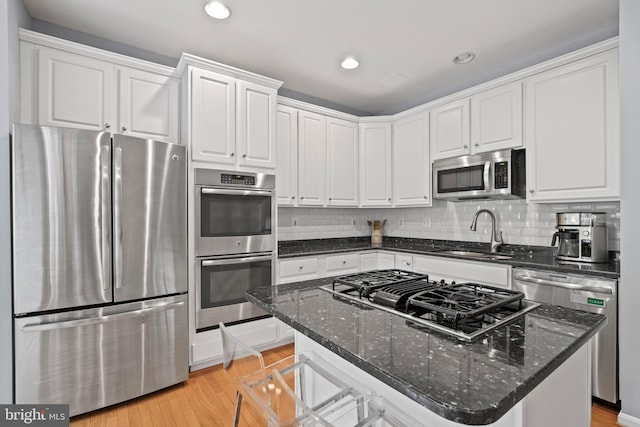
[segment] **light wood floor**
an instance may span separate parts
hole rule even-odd
[[[72,418],[71,427],[122,427],[126,426],[155,427],[182,427],[217,426],[228,427],[232,425],[233,412],[235,401],[235,386],[230,378],[226,376],[221,365],[212,367],[191,373],[186,382],[158,392],[114,406]],[[592,420],[591,427],[617,427],[617,412],[605,406],[594,403],[592,407]],[[252,427],[266,425],[256,411],[245,405],[243,407],[240,425]],[[293,343],[264,353],[266,363],[272,363],[293,353]]]

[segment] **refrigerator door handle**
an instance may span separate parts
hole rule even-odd
[[[115,288],[122,288],[122,202],[122,147],[114,147],[114,159],[113,163],[114,169],[113,178],[114,184],[114,197],[113,214],[114,234],[113,238],[114,252],[114,284]]]
[[[100,196],[101,204],[101,219],[102,259],[103,279],[104,277],[103,289],[108,290],[111,286],[111,231],[110,227],[111,223],[110,212],[110,197],[111,193],[110,186],[110,145],[103,145],[101,155],[101,192]]]
[[[93,325],[106,323],[111,321],[128,319],[155,312],[174,310],[186,305],[184,301],[177,301],[179,302],[168,303],[121,313],[87,318],[70,320],[66,321],[35,324],[29,324],[25,325],[21,328],[21,332],[25,333],[38,332],[61,329]]]

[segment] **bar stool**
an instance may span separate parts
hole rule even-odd
[[[238,426],[243,399],[251,402],[254,408],[265,417],[268,426],[362,426],[371,425],[368,421],[373,415],[380,416],[381,410],[372,399],[373,395],[357,388],[330,372],[325,362],[312,353],[300,352],[266,366],[262,355],[230,333],[223,323],[219,323],[222,339],[225,372],[237,382],[236,403],[233,426]]]

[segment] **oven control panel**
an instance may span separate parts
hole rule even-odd
[[[240,185],[251,186],[255,186],[256,182],[255,176],[244,175],[230,174],[221,174],[221,183],[224,184]]]

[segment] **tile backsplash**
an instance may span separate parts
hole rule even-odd
[[[550,246],[552,236],[555,230],[555,213],[566,211],[595,211],[607,213],[608,235],[608,250],[619,251],[620,231],[620,206],[618,202],[558,204],[528,204],[523,200],[449,202],[436,200],[432,207],[410,208],[301,208],[279,207],[278,212],[278,240],[287,240],[368,236],[371,232],[367,220],[387,220],[382,234],[386,236],[423,238],[480,242],[489,242],[491,232],[491,221],[488,215],[481,215],[478,220],[476,232],[470,231],[471,219],[478,209],[490,209],[496,214],[498,230],[502,230],[505,243],[512,244],[543,246]]]

